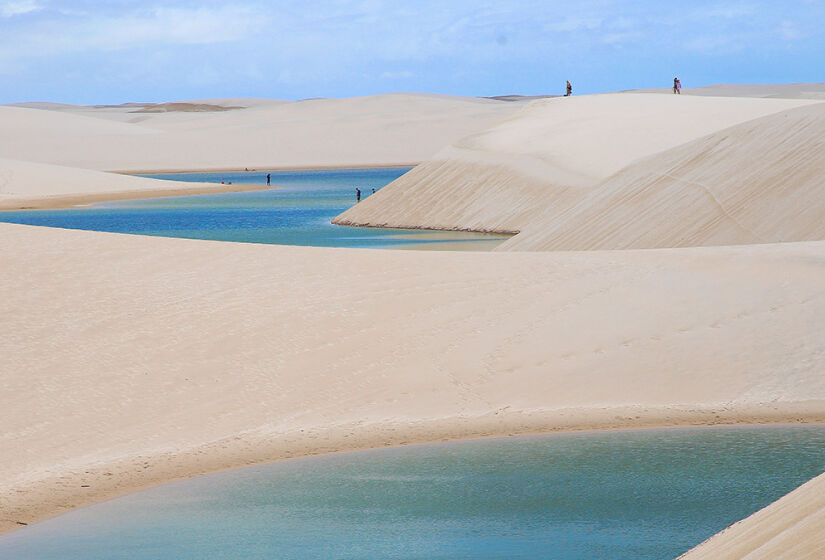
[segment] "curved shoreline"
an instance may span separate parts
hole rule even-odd
[[[257,433],[253,431],[198,446],[182,452],[159,452],[78,466],[74,472],[57,474],[18,488],[14,496],[4,500],[4,515],[0,522],[0,535],[90,505],[164,484],[210,474],[292,459],[419,444],[569,432],[737,426],[825,425],[822,403],[791,403],[781,406],[770,404],[736,408],[666,407],[621,407],[597,409],[572,409],[524,412],[496,411],[482,416],[416,420],[400,424],[391,422],[357,426],[347,425],[310,428],[284,433]]]
[[[355,164],[286,166],[280,165],[270,166],[258,166],[254,169],[237,167],[219,168],[183,168],[136,170],[111,170],[107,172],[125,175],[147,175],[170,174],[199,173],[213,173],[264,172],[332,170],[371,169],[415,167],[422,162],[414,163],[389,163],[385,164],[379,163]]]
[[[0,211],[27,210],[44,210],[63,209],[99,203],[156,198],[260,191],[278,189],[277,183],[270,186],[254,184],[230,184],[188,183],[181,181],[178,188],[165,188],[100,192],[0,199]],[[274,167],[265,171],[310,171],[395,168],[413,167],[417,164],[361,164],[353,165],[318,166],[308,167]],[[247,172],[242,167],[232,169],[185,169],[163,170],[113,171],[108,173],[127,176],[138,176],[156,174],[213,173],[232,173]]]
[[[214,187],[206,186],[201,183],[195,183],[194,186],[185,188],[130,191],[53,196],[23,199],[0,200],[0,211],[23,210],[44,210],[63,209],[108,202],[186,196],[208,194],[217,194],[239,192],[247,192],[277,189],[277,186],[253,185],[218,184]]]

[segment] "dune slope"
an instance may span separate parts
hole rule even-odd
[[[651,94],[612,94],[535,101],[521,112],[493,128],[460,140],[367,200],[336,218],[338,224],[488,231],[520,231],[534,219],[563,211],[585,197],[595,185],[637,160],[734,125],[767,115],[816,102],[804,100],[747,99],[667,96]]]
[[[447,253],[324,249],[170,239],[0,224],[0,449],[1,530],[149,484],[292,455],[440,439],[544,431],[561,428],[669,425],[723,422],[825,420],[824,330],[812,328],[825,313],[825,246],[820,243],[649,251],[562,253]]]
[[[728,528],[679,558],[681,560],[814,560],[822,558],[825,551],[825,473],[807,483],[760,511]]]
[[[698,246],[813,240],[825,238],[825,130],[825,103],[790,110],[735,126],[631,165],[597,186],[584,198],[561,214],[548,214],[532,222],[517,236],[505,243],[499,250],[584,250]]]

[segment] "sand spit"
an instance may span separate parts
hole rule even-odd
[[[92,202],[168,196],[179,196],[185,194],[200,194],[238,190],[255,190],[255,186],[245,185],[239,187],[201,183],[183,184],[179,182],[149,179],[68,167],[17,161],[0,158],[0,210],[56,208],[87,204]]]
[[[565,250],[630,249],[768,243],[825,239],[825,119],[825,104],[821,103],[775,114],[735,126],[633,164],[597,186],[584,198],[562,213],[548,213],[527,225],[520,234],[501,246],[499,250]]]
[[[582,199],[600,182],[638,160],[747,121],[817,102],[806,100],[747,99],[667,96],[650,94],[612,94],[535,101],[518,114],[488,130],[463,138],[411,172],[336,219],[338,224],[509,232],[520,231],[533,220],[559,213]]]
[[[825,311],[825,246],[822,242],[725,248],[575,253],[440,253],[323,249],[169,239],[0,224],[0,367],[1,531],[150,484],[289,456],[422,441],[567,429],[753,422],[825,421],[825,382],[819,358],[825,353],[825,332],[815,327]]]
[[[206,106],[224,108],[243,106],[235,110],[137,112],[135,106],[62,108],[58,110],[0,106],[0,157],[105,171],[264,169],[398,164],[429,159],[444,146],[470,134],[483,130],[518,112],[525,104],[485,99],[418,94],[390,94],[348,99],[322,99],[293,102],[236,99],[195,101],[163,105],[174,108]]]
[[[678,560],[797,560],[822,558],[825,545],[825,473],[746,519],[735,524],[718,534],[683,556]]]

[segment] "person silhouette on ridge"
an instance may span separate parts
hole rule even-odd
[[[676,77],[675,79],[674,77],[673,88],[673,93],[676,94],[681,94],[682,85],[678,77]]]

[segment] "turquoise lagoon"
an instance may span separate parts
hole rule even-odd
[[[0,558],[36,560],[151,559],[477,559],[672,559],[732,523],[760,509],[825,470],[825,426],[681,429],[548,435],[414,446],[287,461],[208,476],[155,488],[79,510],[0,537]]]
[[[355,204],[355,187],[360,188],[364,199],[407,172],[411,168],[373,168],[365,169],[271,171],[273,190],[160,198],[105,203],[70,209],[10,211],[0,212],[0,221],[54,227],[161,236],[243,242],[338,247],[383,248],[436,248],[440,245],[454,249],[490,249],[505,240],[507,236],[454,232],[346,227],[331,225],[331,219]],[[232,173],[197,173],[154,175],[150,177],[189,182],[248,184],[266,184],[266,171]]]

